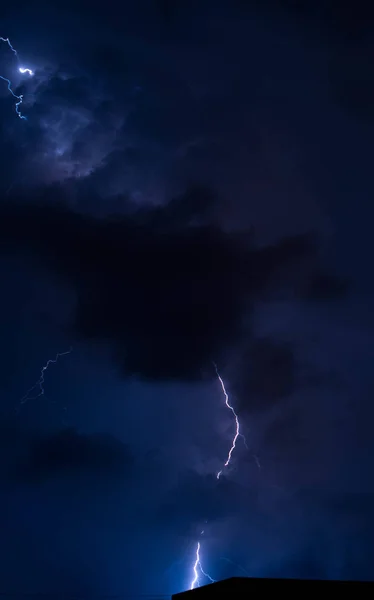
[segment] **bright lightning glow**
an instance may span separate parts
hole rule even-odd
[[[57,353],[54,359],[49,359],[46,363],[41,369],[40,376],[38,380],[27,392],[20,401],[20,406],[24,405],[28,401],[37,399],[45,394],[44,386],[45,380],[45,373],[50,365],[57,363],[58,359],[62,356],[70,354],[72,351],[72,346],[68,351]]]
[[[20,68],[18,69],[21,74],[23,74],[27,73],[31,76],[35,75],[34,74],[34,73],[31,69],[22,67],[18,67]]]
[[[199,541],[196,548],[195,561],[193,567],[193,578],[190,585],[191,590],[195,588],[200,586],[199,575],[199,570],[202,575],[209,579],[211,583],[214,583],[215,581],[211,576],[204,571],[201,565],[200,552],[201,546]]]
[[[28,119],[21,113],[20,106],[23,101],[23,95],[18,95],[13,91],[12,86],[11,80],[5,77],[0,75],[0,79],[4,80],[8,84],[7,87],[9,91],[12,95],[17,101],[15,104],[15,109],[18,117],[24,120]],[[9,38],[0,37],[0,41],[1,41],[7,44],[18,60],[19,60],[18,54],[16,50],[12,45]],[[26,73],[30,76],[34,76],[34,72],[31,69],[23,67],[19,67],[18,70],[22,75]]]
[[[240,429],[240,425],[238,417],[233,407],[230,403],[228,394],[225,387],[224,383],[218,371],[218,369],[215,363],[213,363],[219,381],[223,392],[225,397],[225,403],[232,413],[235,419],[236,428],[235,433],[230,450],[229,451],[226,462],[225,461],[224,466],[217,474],[217,478],[219,480],[224,468],[228,467],[231,461],[233,451],[234,451],[238,437],[242,437],[245,445],[247,448],[245,437],[241,434]]]

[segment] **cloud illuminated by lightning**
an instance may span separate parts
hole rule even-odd
[[[225,385],[218,371],[217,364],[213,363],[215,370],[223,392],[225,397],[225,403],[232,413],[235,419],[236,428],[235,429],[235,434],[233,438],[232,444],[228,454],[226,462],[224,463],[224,467],[217,473],[216,477],[219,479],[224,469],[229,466],[232,456],[233,452],[235,449],[238,438],[241,437],[247,449],[246,439],[240,431],[240,424],[239,419],[233,407],[230,403],[229,397],[225,387]]]
[[[49,359],[46,363],[41,369],[40,376],[38,380],[25,394],[20,401],[20,406],[24,405],[24,404],[30,400],[34,400],[40,397],[45,395],[44,385],[45,381],[45,373],[50,365],[57,363],[58,359],[62,356],[70,354],[72,351],[72,346],[68,351],[57,353],[54,359]]]
[[[5,77],[0,75],[0,78],[8,84],[7,87],[9,91],[12,95],[17,101],[15,104],[15,109],[18,117],[24,120],[28,119],[21,113],[20,106],[23,101],[23,94],[18,95],[13,91],[12,86],[11,80]],[[0,41],[1,41],[7,44],[18,60],[20,59],[16,50],[12,45],[9,38],[0,37]],[[30,77],[34,75],[34,73],[31,69],[23,67],[19,67],[18,70],[22,75],[27,73]]]
[[[201,546],[199,541],[196,548],[195,561],[193,567],[193,578],[190,585],[191,590],[195,588],[200,586],[199,572],[208,579],[209,579],[211,583],[214,583],[215,581],[209,574],[204,571],[201,564],[200,552]]]

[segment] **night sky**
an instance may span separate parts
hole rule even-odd
[[[11,40],[20,63],[5,41],[0,43],[0,75],[10,79],[27,120],[18,118],[6,82],[0,80],[0,331],[1,337],[0,420],[0,593],[62,593],[68,596],[170,594],[189,588],[197,543],[201,543],[201,565],[215,579],[240,575],[374,580],[374,407],[373,224],[374,88],[374,18],[361,2],[308,1],[138,0],[134,2],[37,1],[2,4],[0,35]],[[214,366],[224,382],[248,446],[240,436],[228,468],[223,468],[236,429]],[[34,70],[34,76],[18,72],[19,65]],[[42,367],[63,352],[41,375]]]

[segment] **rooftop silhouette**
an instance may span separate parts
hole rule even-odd
[[[374,582],[345,581],[333,580],[282,579],[233,577],[173,595],[172,600],[207,600],[219,598],[223,600],[225,598],[232,600],[247,598],[254,592],[283,592],[287,594],[299,594],[325,592],[330,593],[347,591],[347,587],[360,597],[368,597],[374,593]]]

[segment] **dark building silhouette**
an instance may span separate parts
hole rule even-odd
[[[253,594],[266,592],[279,594],[283,593],[289,596],[301,598],[309,594],[313,595],[320,593],[335,594],[340,594],[346,592],[354,594],[355,600],[358,598],[374,598],[374,582],[365,582],[321,580],[291,579],[251,578],[234,577],[211,584],[173,595],[171,600],[240,600],[246,598],[254,598]]]

